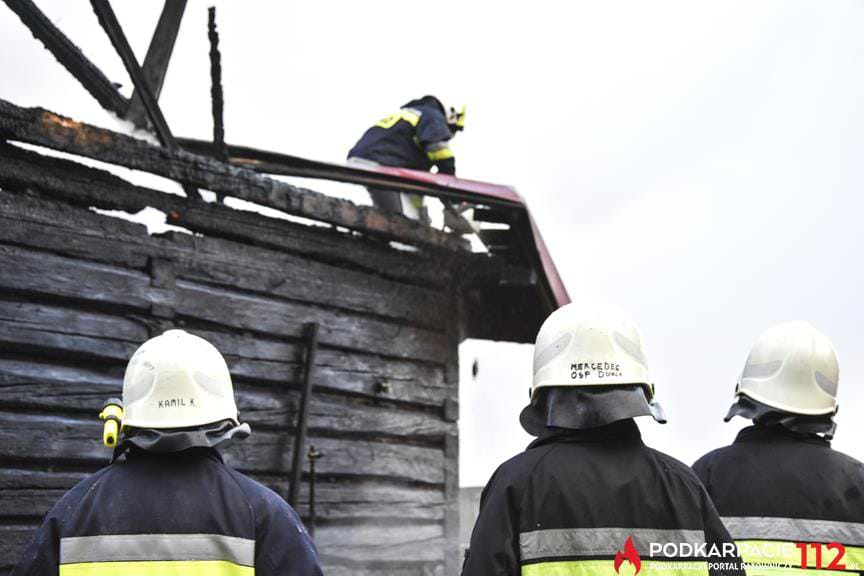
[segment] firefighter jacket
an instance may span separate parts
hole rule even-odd
[[[689,467],[666,455],[645,446],[633,418],[588,430],[566,430],[535,440],[525,451],[499,467],[482,493],[480,509],[463,566],[463,576],[540,576],[548,573],[557,576],[691,576],[711,574],[743,574],[731,540],[703,487]]]
[[[396,113],[386,117],[367,130],[348,154],[348,158],[360,158],[372,161],[382,165],[409,168],[418,170],[429,171],[433,165],[438,167],[439,173],[455,174],[455,158],[448,144],[453,135],[448,125],[445,110],[436,97],[428,96],[408,103]]]
[[[104,576],[110,574],[138,574],[246,576],[316,576],[321,574],[316,550],[296,513],[277,494],[225,465],[216,450],[211,448],[195,448],[176,453],[157,454],[135,449],[122,461],[115,462],[83,480],[64,495],[49,513],[12,574],[16,576]]]
[[[741,431],[732,445],[711,452],[694,463],[694,469],[705,485],[731,534],[738,544],[742,558],[749,564],[777,564],[793,567],[789,574],[800,574],[806,557],[806,569],[826,568],[864,571],[864,464],[832,449],[829,442],[815,435],[795,433],[778,426],[753,425]],[[771,572],[782,576],[783,570]]]

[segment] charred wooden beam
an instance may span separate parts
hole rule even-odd
[[[155,99],[159,98],[187,2],[187,0],[166,0],[147,52],[142,68],[143,75]],[[133,95],[125,114],[125,118],[140,128],[147,129],[147,112],[137,90]]]
[[[400,215],[385,213],[371,207],[358,206],[349,201],[329,196],[266,177],[251,170],[222,163],[211,158],[183,151],[157,147],[132,137],[75,121],[40,108],[22,108],[0,99],[0,138],[36,144],[151,173],[199,187],[219,192],[296,215],[412,244],[420,244],[453,251],[464,251],[469,246],[465,240],[432,228]]]
[[[221,56],[218,48],[219,38],[216,28],[215,15],[216,9],[214,5],[208,9],[208,36],[210,44],[211,98],[211,104],[213,120],[213,146],[215,158],[223,162],[229,161],[224,136],[224,103],[221,79]],[[225,194],[217,194],[218,203],[224,203]]]
[[[219,50],[219,36],[216,28],[215,15],[216,8],[211,6],[208,10],[208,36],[210,44],[211,84],[212,114],[213,118],[213,141],[216,158],[226,162],[228,158],[225,145],[224,122],[224,103],[221,79],[221,56]]]
[[[350,482],[319,480],[316,487],[316,501],[320,518],[331,524],[335,522],[355,523],[365,518],[379,521],[396,519],[417,522],[439,522],[443,517],[443,492],[433,488],[406,485],[395,482],[354,480]],[[73,471],[58,465],[49,470],[35,470],[27,466],[9,465],[0,468],[0,518],[42,518],[65,492],[88,474],[79,470]],[[284,477],[254,474],[252,478],[279,492],[284,492],[285,482]],[[302,502],[297,511],[302,515],[307,515],[305,506]]]
[[[146,81],[144,75],[108,0],[90,0],[101,26],[105,31],[122,61],[128,73],[143,104],[152,125],[162,146],[172,150],[176,149],[177,145],[158,104]],[[188,183],[184,183],[183,187],[188,197],[201,200],[200,194],[196,188]]]
[[[14,360],[0,358],[0,409],[92,415],[100,411],[104,398],[119,395],[123,368],[141,341],[148,337],[146,329],[127,320],[125,332],[100,339],[78,336],[69,329],[53,333],[29,328],[26,321],[16,317],[32,311],[38,314],[38,322],[76,318],[74,310],[55,315],[46,307],[30,305],[15,309],[18,305],[0,301],[0,338],[6,350],[18,350]],[[308,429],[317,434],[321,431],[336,431],[355,439],[388,440],[430,446],[442,446],[445,436],[456,432],[456,425],[415,406],[377,406],[339,391],[319,388],[307,407]],[[241,378],[234,382],[235,395],[242,419],[256,429],[295,431],[296,418],[303,401],[292,382],[290,390],[284,391],[284,386],[251,384]],[[79,366],[79,358],[91,359],[80,353],[88,339],[92,346],[100,342],[112,350],[105,351],[119,357],[109,366],[89,362],[90,369]],[[74,321],[80,328],[112,330],[125,323],[103,315],[83,314],[84,318]],[[72,340],[75,346],[65,358],[59,358],[63,339]],[[46,339],[44,344],[34,341],[38,334]],[[121,350],[126,356],[120,360]]]
[[[100,24],[105,31],[116,51],[120,57],[135,87],[135,91],[140,97],[161,144],[166,147],[171,148],[177,147],[172,134],[147,83],[143,73],[111,6],[107,0],[91,0],[91,4],[98,18]]]
[[[128,101],[118,91],[116,87],[81,51],[74,43],[47,18],[31,0],[4,0],[7,6],[18,16],[31,32],[82,85],[100,104],[104,108],[120,116],[124,115],[128,106]]]
[[[0,291],[67,298],[101,309],[122,310],[138,314],[150,314],[154,305],[171,306],[177,317],[224,328],[296,339],[303,338],[306,322],[318,322],[322,327],[319,341],[324,345],[374,353],[392,357],[441,363],[448,353],[445,336],[439,332],[331,308],[312,307],[307,304],[275,297],[233,292],[227,288],[191,281],[179,282],[169,295],[164,290],[150,286],[151,276],[140,271],[58,257],[43,252],[3,245],[0,249],[0,266],[5,271],[0,277]]]
[[[0,461],[15,461],[28,460],[41,465],[61,461],[83,465],[106,464],[110,452],[101,444],[101,423],[92,415],[60,413],[31,413],[20,410],[15,413],[0,410]],[[336,438],[314,433],[315,447],[328,454],[318,462],[318,471],[322,476],[339,477],[359,476],[436,487],[442,486],[445,479],[445,453],[438,447],[417,446],[351,438]],[[274,474],[285,474],[289,473],[290,459],[284,455],[284,432],[257,429],[254,442],[235,442],[226,447],[223,453],[226,463],[241,471]]]

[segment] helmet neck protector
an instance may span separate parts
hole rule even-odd
[[[658,403],[649,401],[643,386],[637,384],[617,386],[549,387],[538,389],[534,394],[530,404],[523,409],[520,415],[520,425],[530,434],[537,437],[546,435],[554,428],[581,430],[596,428],[621,420],[641,416],[652,416],[657,422],[666,423],[666,418],[662,408]]]
[[[724,422],[729,422],[735,415],[751,420],[756,424],[766,426],[780,426],[791,432],[807,435],[820,435],[827,440],[831,440],[834,436],[837,426],[833,419],[834,414],[814,415],[816,416],[796,414],[779,410],[761,403],[744,395],[739,395],[724,418]]]

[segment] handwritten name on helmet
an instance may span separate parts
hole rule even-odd
[[[576,380],[593,377],[601,378],[612,377],[618,377],[622,376],[620,364],[608,362],[579,362],[570,364],[570,371],[571,379]]]

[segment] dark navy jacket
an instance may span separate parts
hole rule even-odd
[[[625,574],[621,557],[632,563],[626,574],[637,573],[642,565],[655,566],[673,576],[702,576],[721,574],[743,574],[732,541],[702,485],[690,468],[680,462],[643,444],[637,424],[628,418],[599,428],[579,431],[565,429],[534,441],[528,449],[500,466],[482,493],[480,508],[463,569],[463,576],[541,576],[545,574]],[[661,554],[656,552],[657,547],[669,544]]]
[[[437,166],[440,173],[455,174],[455,160],[448,144],[453,135],[448,125],[444,108],[438,99],[431,95],[407,103],[398,112],[383,119],[365,132],[349,153],[348,157],[360,158],[373,161],[382,165],[408,168],[427,171],[431,169],[433,165]]]
[[[845,545],[845,562],[849,565],[864,561],[864,464],[831,448],[828,441],[813,435],[796,433],[779,426],[755,425],[742,429],[732,445],[712,451],[698,460],[693,467],[707,489],[731,534],[740,543],[777,542],[786,543],[793,553],[790,563],[797,566],[801,562],[795,547],[798,543],[820,543],[824,545],[836,542]],[[822,550],[825,565],[836,557],[832,551]],[[742,554],[748,561],[747,546],[756,552],[755,545],[742,546]],[[811,558],[810,568],[816,567]],[[856,569],[864,570],[864,563]]]
[[[86,478],[65,494],[49,513],[12,574],[16,576],[55,576],[62,564],[91,564],[95,570],[104,562],[150,563],[153,568],[181,566],[191,573],[199,562],[234,573],[261,576],[317,576],[321,574],[317,552],[298,515],[276,493],[225,465],[215,448],[195,448],[172,454],[156,454],[134,449],[125,460],[116,462]]]

